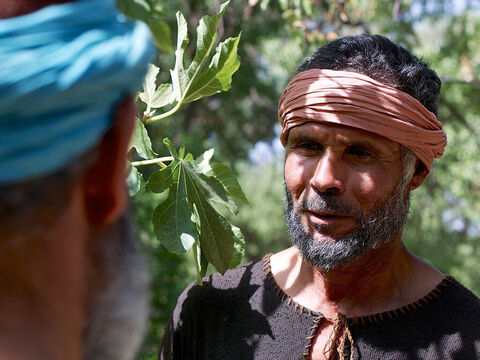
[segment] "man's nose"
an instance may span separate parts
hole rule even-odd
[[[311,181],[311,185],[316,192],[320,193],[341,194],[345,189],[344,165],[338,155],[331,151],[326,151],[319,159],[316,165],[315,172]]]

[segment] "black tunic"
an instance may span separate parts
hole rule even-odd
[[[266,259],[226,272],[224,276],[217,274],[205,278],[203,287],[193,284],[181,294],[164,335],[159,356],[160,360],[180,359],[237,360],[264,359],[308,359],[312,337],[323,317],[320,313],[311,311],[298,304],[279,289],[269,271],[269,261]],[[459,360],[480,359],[480,299],[451,277],[447,277],[430,293],[416,302],[395,310],[364,317],[348,319],[348,327],[353,339],[354,359],[370,360],[377,359],[451,359]]]

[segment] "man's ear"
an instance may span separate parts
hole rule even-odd
[[[133,96],[126,96],[115,108],[112,126],[105,134],[96,149],[97,154],[97,158],[94,164],[88,171],[84,180],[84,196],[87,215],[91,223],[98,225],[106,225],[114,222],[122,213],[126,207],[128,196],[126,188],[126,156],[131,136],[133,131],[136,111],[135,104]]]
[[[415,171],[409,184],[409,190],[412,191],[419,187],[424,181],[428,175],[429,174],[427,169],[420,160],[417,159],[417,162]]]

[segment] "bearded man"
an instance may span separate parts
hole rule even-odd
[[[132,94],[140,86],[154,52],[148,28],[144,25],[131,22],[118,13],[113,0],[84,0],[72,2],[49,0],[5,0],[0,7],[0,141],[0,319],[0,358],[11,360],[45,359],[52,360],[131,360],[141,341],[147,315],[147,294],[148,276],[143,260],[138,251],[131,216],[126,211],[128,195],[125,184],[126,168],[126,154],[135,119],[135,106]]]
[[[279,117],[283,128],[281,140],[285,147],[286,218],[294,246],[257,262],[227,272],[223,277],[217,274],[206,278],[203,287],[192,285],[180,297],[162,343],[159,359],[480,359],[480,300],[451,277],[445,275],[409,251],[402,242],[401,238],[408,212],[410,192],[420,186],[432,168],[433,160],[441,156],[446,145],[446,137],[436,116],[441,82],[431,69],[405,49],[384,37],[363,35],[338,39],[321,48],[304,63],[283,92],[279,104]]]

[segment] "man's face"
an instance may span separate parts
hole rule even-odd
[[[405,222],[408,211],[408,180],[403,180],[403,166],[400,145],[382,137],[360,130],[338,125],[309,122],[294,128],[289,133],[285,166],[285,176],[287,196],[286,203],[286,218],[294,243],[301,251],[305,259],[315,266],[326,270],[330,270],[361,256],[369,250],[386,242],[396,235],[400,234]]]

